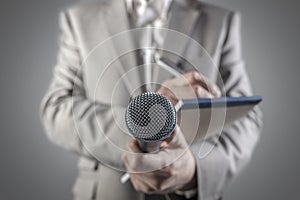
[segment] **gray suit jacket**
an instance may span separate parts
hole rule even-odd
[[[79,199],[101,199],[105,200],[124,199],[143,199],[143,194],[136,192],[130,182],[123,185],[119,182],[123,172],[116,170],[124,167],[121,158],[123,150],[130,137],[122,132],[126,129],[124,125],[124,111],[130,97],[126,81],[121,78],[124,73],[130,71],[132,67],[137,65],[137,60],[133,53],[126,53],[133,49],[135,44],[134,39],[130,34],[124,34],[118,38],[118,33],[128,30],[130,26],[124,2],[117,0],[111,0],[106,2],[90,3],[74,6],[61,13],[60,21],[61,31],[60,50],[52,81],[42,103],[41,110],[41,117],[48,136],[53,142],[80,155],[79,167],[80,173],[73,190],[75,197]],[[250,84],[241,53],[240,28],[240,18],[238,14],[218,7],[196,1],[189,7],[182,7],[176,1],[172,4],[169,25],[169,29],[188,35],[203,46],[217,66],[220,77],[208,66],[199,69],[203,73],[218,84],[224,81],[223,95],[230,96],[252,95]],[[261,125],[261,114],[257,108],[245,117],[224,128],[221,137],[212,138],[203,142],[208,146],[217,143],[209,155],[202,159],[198,158],[199,144],[195,142],[191,148],[197,160],[198,191],[199,199],[215,199],[219,198],[230,181],[236,176],[249,160],[259,136]],[[184,40],[179,42],[167,34],[165,47],[175,49],[177,55],[185,55],[192,61],[195,66],[201,66],[201,50]],[[128,81],[135,89],[142,84],[141,75],[133,70]],[[179,56],[164,55],[177,63]],[[113,35],[117,37],[115,41],[106,40]]]

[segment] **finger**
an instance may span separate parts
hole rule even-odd
[[[190,85],[203,81],[201,80],[201,76],[198,72],[192,71],[194,72],[190,72],[182,75],[169,81],[166,85],[170,85],[173,84],[171,85],[181,86],[186,85]]]
[[[179,99],[190,98],[197,98],[197,96],[194,90],[193,89],[193,85],[206,85],[202,83],[202,77],[199,73],[195,72],[190,72],[181,76],[164,82],[162,86],[157,92],[169,98],[169,99],[172,103],[174,106],[178,101]]]
[[[193,85],[189,85],[175,86],[173,85],[169,87],[171,88],[166,88],[162,90],[164,91],[160,93],[167,97],[168,97],[172,103],[175,102],[177,103],[179,99],[184,99],[197,98],[197,95],[194,89]],[[199,84],[198,86],[200,87]]]
[[[140,185],[137,187],[142,188],[143,188],[143,192],[148,193],[155,192],[153,191],[158,191],[160,188],[161,183],[162,183],[165,178],[166,177],[163,177],[158,174],[157,174],[150,172],[151,173],[147,173],[135,174],[131,176],[134,178],[135,184],[136,184]]]
[[[141,171],[140,167],[143,159],[144,154],[141,151],[139,147],[136,139],[131,139],[127,144],[127,150],[129,151],[125,151],[122,157],[123,162],[128,172],[136,172]]]
[[[148,184],[143,181],[143,179],[140,179],[138,175],[134,174],[130,174],[130,179],[136,191],[137,191],[141,192],[146,193],[152,190],[148,185]]]
[[[202,87],[199,85],[196,86],[192,85],[188,85],[181,88],[178,88],[178,90],[175,90],[174,93],[175,93],[177,98],[180,99],[186,99],[197,98],[197,96],[198,96],[196,91],[195,91],[194,87]]]
[[[221,95],[221,93],[218,87],[211,81],[202,74],[199,73],[195,71],[193,72],[191,72],[184,75],[183,77],[186,78],[191,85],[195,85],[199,84],[200,85],[212,94],[213,94],[214,97],[220,97]]]
[[[178,99],[177,99],[175,94],[173,92],[171,88],[168,87],[170,86],[163,86],[156,92],[166,97],[170,100],[173,105],[175,105],[178,101]]]
[[[170,142],[166,147],[165,150],[172,149],[177,149],[179,152],[179,148],[181,148],[184,152],[184,150],[187,146],[187,142],[183,133],[181,130],[181,128],[177,125],[174,132],[176,133]]]
[[[162,193],[170,193],[175,191],[183,187],[183,185],[173,184],[179,181],[177,181],[173,179],[175,178],[171,177],[167,179],[161,184],[160,188]]]
[[[192,72],[190,72],[183,75],[174,79],[172,79],[163,83],[163,87],[164,89],[168,88],[171,91],[174,86],[177,87],[199,85],[201,86],[211,93],[215,97],[219,97],[221,96],[221,92],[217,85],[215,84],[207,78],[202,74],[198,72],[194,71]]]
[[[202,88],[203,87],[215,97],[217,97],[215,98],[221,97],[221,92],[218,86],[214,83],[204,76],[202,74],[201,81],[202,79],[201,84]]]
[[[176,133],[176,127],[175,129],[171,135],[165,140],[162,142],[160,146],[162,147],[160,148],[164,148],[165,147],[171,142],[174,137]]]
[[[196,93],[198,98],[214,98],[214,95],[212,94],[201,86],[194,86],[194,89]]]
[[[134,139],[130,140],[130,141],[127,145],[127,149],[132,152],[137,153],[143,153],[139,147],[138,141],[135,139]]]

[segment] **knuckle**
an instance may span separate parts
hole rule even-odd
[[[174,168],[173,164],[167,168],[167,173],[169,177],[171,177],[175,175],[175,172],[173,168]]]
[[[193,86],[195,91],[202,90],[202,87],[200,85],[197,85]]]
[[[194,85],[194,90],[195,94],[199,95],[200,94],[202,93],[202,87],[198,85],[196,85],[195,87]]]
[[[196,71],[192,71],[194,72],[191,72],[191,76],[195,79],[199,76],[201,75]]]
[[[192,80],[194,81],[198,81],[202,79],[202,75],[198,72],[197,71],[193,71],[192,73],[191,71]]]
[[[170,177],[175,176],[175,170],[171,169],[170,168],[169,172],[168,172]]]
[[[221,92],[218,86],[214,84],[213,86],[213,90],[216,97],[220,97],[221,96]]]

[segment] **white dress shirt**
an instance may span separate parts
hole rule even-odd
[[[158,49],[162,47],[164,39],[164,35],[161,30],[161,28],[167,27],[167,19],[169,10],[172,0],[126,0],[127,9],[132,21],[133,28],[145,28],[144,32],[138,42],[139,46],[148,47],[140,50],[144,66],[145,71],[144,76],[147,91],[152,91],[151,84],[150,84],[153,80],[153,68],[152,63],[156,63],[155,59],[159,57]]]

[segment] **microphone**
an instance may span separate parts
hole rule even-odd
[[[136,138],[142,151],[146,153],[153,153],[158,151],[160,146],[161,142],[169,137],[173,132],[176,126],[177,121],[176,112],[174,107],[168,98],[164,96],[157,93],[151,92],[147,92],[139,95],[132,99],[127,108],[125,115],[125,121],[128,129],[131,135]]]
[[[130,102],[125,113],[125,121],[128,129],[131,135],[137,139],[140,148],[143,152],[148,153],[154,153],[159,151],[160,146],[161,142],[169,137],[173,132],[176,126],[177,120],[176,111],[169,99],[164,96],[154,92],[146,92],[148,93],[143,93],[133,98]],[[127,173],[121,177],[121,183],[126,183],[129,178],[129,174]]]

